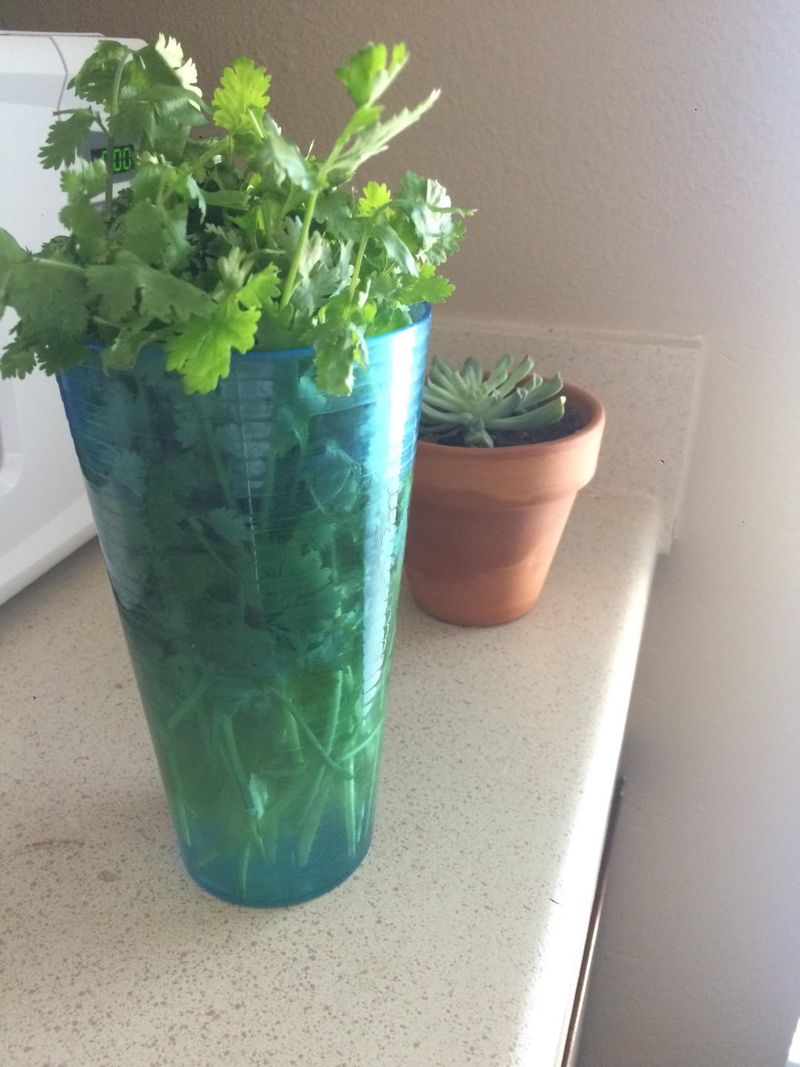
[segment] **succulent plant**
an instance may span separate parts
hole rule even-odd
[[[562,379],[558,374],[546,380],[534,372],[534,361],[527,356],[512,368],[512,357],[506,354],[486,376],[478,361],[471,357],[465,360],[460,372],[435,356],[424,387],[420,431],[421,439],[436,441],[453,437],[455,442],[468,446],[493,447],[495,442],[491,434],[542,429],[557,423],[563,416],[565,408]]]

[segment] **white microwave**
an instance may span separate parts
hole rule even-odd
[[[55,380],[38,371],[24,381],[0,380],[0,599],[2,603],[93,536],[94,526]],[[5,162],[0,172],[0,225],[31,251],[62,230],[57,217],[63,201],[58,172],[41,168],[37,152],[44,142],[55,111],[75,105],[75,97],[66,85],[101,39],[97,34],[37,34],[0,31],[0,125],[6,144]],[[14,320],[10,311],[0,321],[0,349],[6,345]],[[143,42],[126,40],[136,48]]]

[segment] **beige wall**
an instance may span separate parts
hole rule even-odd
[[[460,203],[480,209],[450,273],[460,287],[446,314],[461,319],[706,336],[707,373],[680,542],[659,574],[634,702],[626,765],[630,781],[589,1014],[583,1067],[781,1067],[800,1006],[800,755],[797,591],[800,587],[799,369],[800,327],[800,8],[791,0],[538,0],[534,3],[307,0],[170,3],[139,1],[16,0],[2,7],[6,27],[147,36],[162,28],[180,37],[201,66],[204,82],[235,54],[248,53],[266,63],[274,75],[275,114],[300,143],[331,138],[347,109],[331,72],[364,39],[407,40],[412,64],[397,96],[409,102],[437,83],[445,90],[439,106],[386,159],[385,175],[395,179],[404,165],[440,177]]]

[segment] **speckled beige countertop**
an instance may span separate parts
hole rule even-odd
[[[257,912],[226,904],[200,891],[182,870],[100,553],[93,542],[0,609],[0,1058],[1,1067],[458,1067],[553,1067],[572,994],[588,918],[659,532],[658,509],[645,499],[584,495],[579,501],[544,596],[531,616],[505,627],[468,631],[425,618],[405,596],[398,630],[376,831],[368,859],[350,880],[324,898],[290,909]]]

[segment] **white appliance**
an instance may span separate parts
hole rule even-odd
[[[89,539],[95,531],[55,380],[38,373],[22,381],[0,381],[0,604]],[[57,172],[43,169],[37,158],[56,110],[76,105],[75,97],[66,86],[101,38],[94,34],[33,34],[0,31],[0,126],[5,144],[4,166],[0,170],[0,222],[22,245],[37,251],[43,242],[63,230],[56,217],[64,201]],[[14,319],[9,311],[0,321],[0,348],[6,345]],[[137,48],[144,42],[125,40]]]

